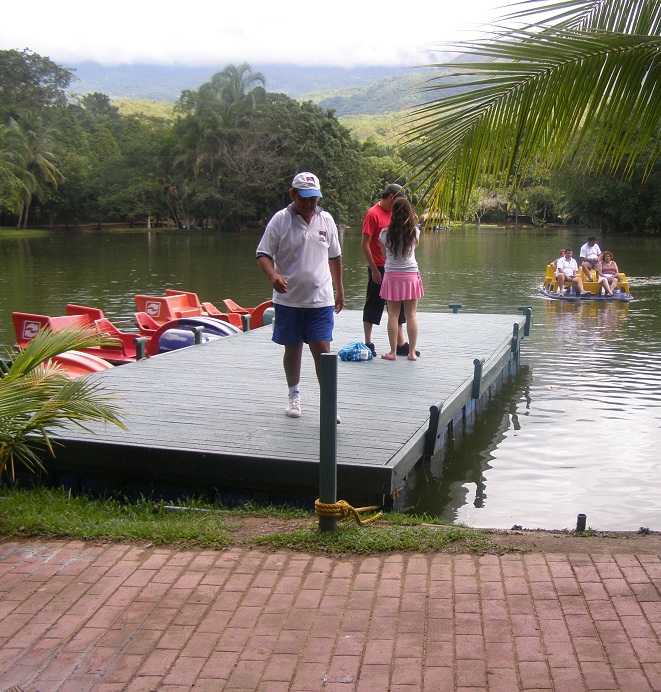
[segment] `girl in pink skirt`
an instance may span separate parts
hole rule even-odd
[[[418,299],[424,295],[423,287],[415,256],[415,248],[419,241],[419,230],[417,226],[417,216],[407,198],[399,197],[393,201],[391,221],[388,227],[381,231],[379,239],[385,250],[385,272],[381,285],[380,296],[387,301],[388,317],[387,330],[391,350],[380,357],[387,360],[396,360],[398,319],[403,302],[409,346],[408,360],[417,360],[416,345],[418,334],[418,326],[416,313]]]

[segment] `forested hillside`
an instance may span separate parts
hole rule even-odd
[[[0,225],[74,228],[82,225],[120,223],[170,227],[232,229],[262,226],[271,213],[286,203],[291,177],[300,170],[312,170],[322,178],[324,205],[340,223],[357,223],[388,182],[414,182],[416,171],[406,165],[407,151],[401,148],[401,134],[406,132],[406,110],[421,102],[420,84],[434,76],[447,81],[447,74],[430,70],[385,76],[338,91],[319,90],[293,98],[269,89],[268,76],[245,65],[229,65],[194,87],[182,89],[175,103],[150,99],[144,94],[112,99],[102,91],[75,95],[75,72],[29,51],[0,51]],[[640,182],[646,172],[637,166],[631,179],[622,181],[606,175],[578,173],[570,163],[557,169],[531,169],[519,177],[517,189],[506,196],[481,187],[473,190],[470,200],[454,213],[452,220],[475,222],[592,223],[612,231],[655,232],[661,227],[661,170],[657,162],[643,187]],[[420,214],[427,190],[408,186]],[[458,94],[460,82],[442,92]]]
[[[339,117],[347,115],[374,115],[406,110],[424,103],[424,94],[422,90],[426,82],[431,79],[441,80],[451,83],[454,79],[444,75],[444,71],[423,69],[409,72],[399,72],[379,79],[368,85],[350,87],[339,89],[310,92],[303,94],[298,98],[311,100],[320,107],[333,109]],[[447,94],[453,94],[461,86],[458,82],[456,89],[448,88]],[[445,74],[450,74],[446,69]]]

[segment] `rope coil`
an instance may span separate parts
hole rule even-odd
[[[315,511],[318,516],[323,516],[338,519],[344,519],[353,515],[359,525],[364,525],[376,520],[383,515],[382,511],[367,519],[361,519],[358,513],[369,511],[379,510],[379,506],[372,506],[357,508],[352,507],[350,504],[343,500],[340,500],[334,503],[322,503],[318,498],[315,502]]]

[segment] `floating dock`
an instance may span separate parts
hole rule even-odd
[[[283,349],[271,341],[271,325],[98,373],[92,376],[119,399],[128,433],[115,426],[95,424],[87,431],[74,426],[57,432],[56,459],[46,462],[52,481],[81,490],[101,492],[113,490],[166,498],[188,494],[220,494],[238,499],[249,497],[312,501],[319,495],[319,390],[310,353],[305,347],[301,382],[302,418],[286,418],[287,389],[282,365]],[[421,357],[414,363],[401,356],[394,363],[378,357],[367,362],[338,362],[338,373],[337,484],[338,497],[353,504],[369,502],[381,503],[403,485],[406,475],[417,462],[442,451],[446,435],[458,422],[475,415],[494,389],[517,371],[521,340],[530,327],[530,309],[524,314],[418,313]],[[362,312],[345,310],[336,317],[333,350],[363,338]],[[385,316],[381,326],[375,328],[374,337],[382,353],[387,349]]]

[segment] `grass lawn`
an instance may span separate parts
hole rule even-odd
[[[33,489],[19,489],[0,486],[0,535],[8,537],[30,537],[61,538],[103,541],[136,541],[150,544],[223,549],[232,545],[301,550],[306,552],[366,554],[387,551],[409,551],[502,552],[503,548],[492,541],[489,532],[458,526],[436,523],[433,518],[389,513],[362,527],[352,517],[339,521],[337,531],[320,532],[318,518],[312,513],[289,507],[246,505],[229,509],[218,504],[212,505],[191,499],[177,506],[165,505],[147,499],[130,503],[117,498],[101,499],[70,495],[65,490],[40,487]]]

